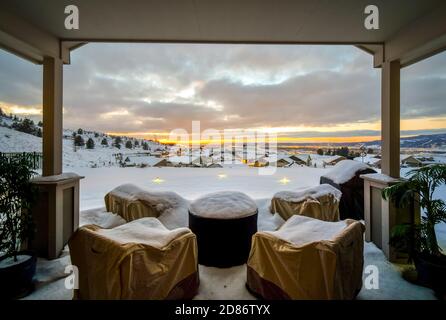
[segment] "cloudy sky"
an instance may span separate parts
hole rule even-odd
[[[73,51],[71,65],[64,66],[64,127],[69,128],[83,128],[114,133],[122,133],[149,138],[166,138],[170,130],[182,128],[190,132],[193,119],[201,122],[201,129],[244,129],[251,128],[277,132],[283,141],[362,141],[380,138],[380,69],[372,69],[372,57],[353,46],[238,45],[180,44],[89,44]],[[402,135],[410,135],[422,133],[446,132],[446,52],[402,70]],[[4,111],[41,118],[42,68],[0,50],[0,106]]]

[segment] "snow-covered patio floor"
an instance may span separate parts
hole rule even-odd
[[[278,168],[276,174],[271,176],[260,176],[255,168],[239,167],[219,169],[183,168],[102,168],[96,169],[82,168],[76,169],[76,173],[86,176],[81,185],[81,224],[92,223],[108,227],[124,222],[118,216],[105,212],[103,201],[104,195],[119,184],[132,183],[144,188],[160,191],[175,191],[185,198],[191,200],[208,192],[227,190],[242,191],[254,198],[259,209],[258,230],[274,230],[284,222],[281,218],[268,212],[270,200],[274,192],[318,185],[320,176],[328,169],[302,168]],[[357,299],[435,299],[433,292],[426,288],[414,285],[404,280],[396,267],[387,261],[382,251],[370,243],[365,243],[365,266],[372,265],[377,266],[379,273],[379,289],[362,289]],[[245,289],[246,273],[246,265],[224,269],[200,266],[200,289],[195,299],[256,299]],[[65,288],[65,268],[70,262],[68,251],[64,251],[60,258],[50,261],[39,259],[36,280],[36,290],[25,299],[72,299],[72,291]],[[160,220],[169,228],[187,226],[187,211],[182,210],[161,215]],[[279,180],[285,177],[291,181],[285,186]],[[159,184],[151,181],[157,177],[165,181]]]

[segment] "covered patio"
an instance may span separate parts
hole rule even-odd
[[[397,212],[391,204],[381,199],[377,201],[372,195],[400,177],[400,69],[446,50],[446,4],[442,0],[388,1],[374,1],[379,10],[379,29],[367,30],[364,25],[368,1],[343,1],[342,4],[324,0],[312,1],[183,1],[179,0],[165,1],[61,1],[53,0],[42,2],[27,0],[21,1],[5,0],[0,3],[0,47],[29,61],[43,66],[43,174],[46,184],[56,184],[63,177],[65,187],[74,189],[68,206],[63,190],[48,198],[49,213],[62,227],[64,214],[67,210],[73,214],[72,231],[79,225],[80,202],[78,184],[81,177],[63,172],[62,158],[63,154],[63,66],[70,63],[70,52],[91,42],[168,42],[191,43],[222,43],[351,45],[359,48],[373,56],[373,68],[381,68],[381,174],[365,177],[365,220],[367,224],[372,214],[379,214],[383,219],[379,227],[381,250],[372,244],[366,244],[366,258],[381,266],[391,278],[384,277],[383,285],[395,286],[394,278],[398,276],[387,260],[396,260],[388,242],[393,219]],[[59,256],[68,236],[61,226],[48,234],[48,257],[59,259],[42,263],[42,282],[52,281],[35,298],[67,298],[63,285],[65,274],[61,272],[69,257],[66,252]],[[237,298],[248,299],[253,298],[238,282],[246,272],[244,267],[236,267],[228,280],[227,273],[215,274],[216,270],[200,267],[201,277],[218,277],[223,279],[221,291],[216,293],[213,288],[205,287],[198,298],[229,298],[237,291]],[[79,29],[68,30],[64,27],[65,7],[73,4],[79,8]],[[360,299],[397,299],[395,287],[387,292],[367,290],[359,294]],[[407,298],[429,299],[434,297],[428,289],[420,288],[415,290],[401,279],[396,285],[407,286]],[[267,208],[266,201],[258,201],[259,215],[266,214]],[[371,224],[366,226],[366,241],[372,241]],[[89,223],[102,212],[91,212]],[[224,285],[231,289],[225,294]]]

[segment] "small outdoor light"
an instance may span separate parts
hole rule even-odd
[[[218,178],[221,179],[227,178],[227,174],[221,173],[222,174],[218,174]]]
[[[163,181],[164,183],[164,180],[158,177],[157,177],[151,181],[154,183],[159,184],[161,184]]]
[[[285,177],[280,180],[278,181],[282,184],[285,185],[289,183],[291,181],[286,177]]]

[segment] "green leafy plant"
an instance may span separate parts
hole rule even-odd
[[[32,164],[29,158],[25,157],[10,158],[0,154],[0,255],[12,255],[17,262],[17,256],[23,242],[31,235],[33,230],[30,209],[36,198],[36,188],[31,184],[30,180],[36,172],[32,172]]]
[[[407,173],[407,179],[388,187],[383,190],[383,198],[392,200],[397,207],[402,207],[413,206],[418,203],[425,211],[425,215],[421,217],[421,223],[403,224],[395,226],[392,231],[390,244],[398,250],[409,253],[411,258],[420,253],[438,257],[442,255],[437,239],[435,231],[435,225],[441,222],[446,222],[446,205],[444,201],[440,199],[434,199],[434,194],[439,186],[446,183],[446,165],[442,164],[436,164],[412,170]]]

